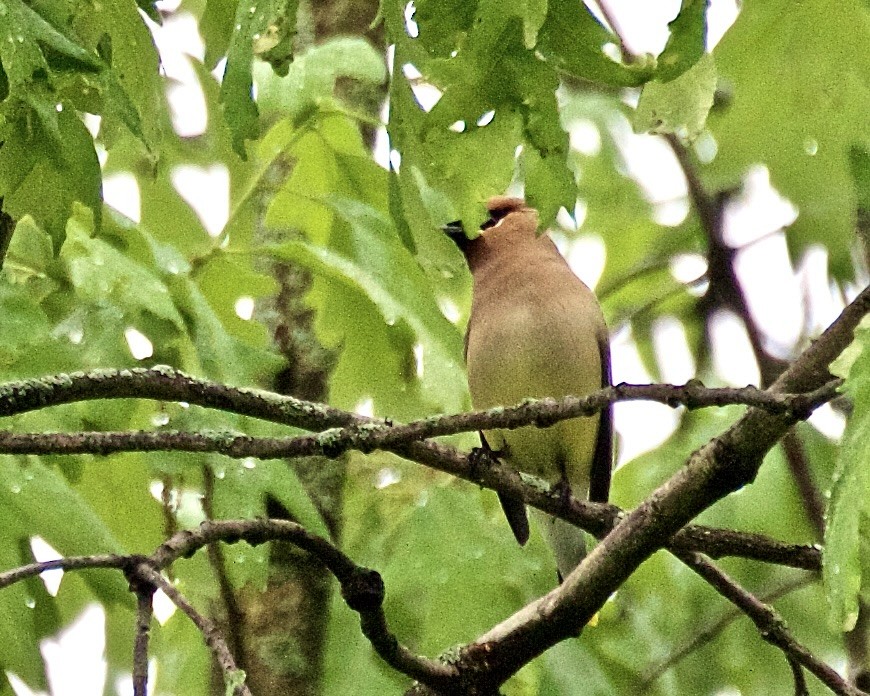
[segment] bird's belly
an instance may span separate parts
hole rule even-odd
[[[469,383],[475,408],[513,405],[527,398],[558,397],[569,395],[584,395],[601,387],[601,360],[597,337],[589,327],[570,325],[560,315],[548,315],[545,310],[534,314],[514,305],[509,316],[502,316],[498,322],[489,324],[483,332],[469,334],[469,353],[476,357],[469,367]],[[588,487],[589,471],[595,447],[598,415],[561,422],[544,429],[530,426],[514,430],[486,431],[487,440],[494,450],[504,449],[505,461],[520,470],[554,482],[565,476],[577,494],[585,494]]]

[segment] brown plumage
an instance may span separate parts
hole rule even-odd
[[[547,234],[537,235],[538,214],[521,199],[501,196],[488,201],[489,218],[475,239],[457,239],[473,275],[473,303],[466,336],[469,387],[475,409],[515,404],[529,397],[583,395],[610,383],[609,341],[605,323],[594,293],[574,274]],[[531,426],[511,431],[493,430],[482,434],[490,447],[515,468],[542,478],[554,484],[569,485],[574,495],[605,502],[609,492],[612,455],[611,413],[609,409],[596,417],[572,419],[542,430]],[[545,515],[545,531],[553,547],[561,576],[571,571],[586,551],[580,530]],[[522,544],[528,539],[528,524],[522,502],[499,496],[517,540]]]

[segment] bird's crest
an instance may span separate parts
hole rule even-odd
[[[526,207],[523,199],[515,197],[503,196],[496,196],[489,199],[487,203],[487,209],[490,214],[490,218],[480,226],[483,231],[494,226],[510,213],[522,210]]]

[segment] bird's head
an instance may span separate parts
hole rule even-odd
[[[493,232],[488,231],[500,228],[505,220],[509,220],[509,229],[530,229],[533,233],[537,227],[537,211],[527,206],[524,200],[518,197],[502,196],[496,196],[489,199],[487,206],[489,217],[480,227],[481,233],[473,239],[468,239],[461,221],[452,222],[442,228],[445,232],[457,245],[466,256],[471,246],[476,239],[492,236]]]

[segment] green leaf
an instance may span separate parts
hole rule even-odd
[[[867,391],[870,386],[870,329],[864,324],[855,333],[855,338],[848,355],[844,355],[832,366],[832,371],[846,379],[843,389],[853,400],[853,408],[848,419],[839,454],[828,506],[823,571],[823,581],[830,608],[830,622],[837,630],[848,631],[853,628],[858,616],[858,594],[862,584],[863,549],[869,534],[870,504],[870,404]]]
[[[852,148],[870,143],[870,121],[867,117],[870,89],[866,77],[870,72],[870,52],[864,50],[870,38],[870,6],[860,0],[845,0],[834,5],[822,0],[810,0],[797,5],[786,0],[774,0],[762,3],[748,3],[715,51],[716,66],[729,95],[725,106],[712,112],[707,123],[718,145],[718,154],[705,170],[707,183],[717,190],[735,185],[751,166],[761,163],[768,168],[772,185],[799,208],[798,219],[789,227],[786,237],[793,261],[814,244],[825,245],[832,274],[845,279],[852,271],[850,246],[856,223],[857,197],[848,162]]]
[[[267,327],[261,322],[241,319],[235,311],[236,302],[242,297],[248,297],[255,300],[271,296],[277,289],[277,281],[271,276],[257,272],[253,269],[250,257],[231,256],[213,252],[196,272],[196,280],[200,290],[228,333],[254,347],[265,348],[270,344]],[[226,283],[227,277],[232,277],[235,281],[231,284]]]
[[[855,146],[850,152],[850,168],[854,180],[859,206],[866,214],[870,212],[870,144],[866,147]]]
[[[239,155],[245,159],[245,140],[257,138],[259,133],[259,112],[252,95],[253,82],[251,73],[254,56],[258,54],[276,62],[282,70],[291,57],[289,42],[295,32],[297,0],[239,0],[236,6],[235,25],[227,51],[227,62],[221,89],[221,100],[224,105],[225,118],[233,135],[233,147]]]
[[[111,69],[103,80],[92,82],[90,87],[101,91],[103,111],[106,115],[123,123],[148,149],[151,162],[155,160],[162,135],[161,130],[165,111],[164,88],[159,68],[159,57],[150,32],[140,12],[137,2],[133,0],[117,0],[113,2],[89,3],[77,3],[72,7],[69,22],[88,45],[95,47]],[[82,89],[85,100],[94,101],[86,89],[87,83]]]
[[[363,566],[379,569],[387,587],[385,607],[392,629],[402,642],[422,654],[436,655],[479,634],[557,583],[551,558],[541,536],[536,531],[525,548],[516,545],[493,493],[479,492],[470,486],[445,484],[443,477],[388,454],[380,453],[366,456],[354,456],[345,493],[345,526],[342,537],[342,549]],[[360,619],[337,598],[330,613],[329,639],[324,676],[324,693],[372,695],[400,692],[409,682],[403,675],[385,667],[358,629]],[[386,470],[399,482],[373,491],[372,484]]]
[[[19,221],[8,249],[5,263],[17,264],[19,269],[26,272],[30,276],[41,276],[46,272],[53,259],[52,240],[35,222],[29,214]]]
[[[463,408],[467,400],[462,368],[462,350],[459,332],[443,316],[429,291],[425,276],[399,240],[390,222],[371,207],[346,199],[332,198],[327,201],[329,206],[347,225],[347,237],[341,246],[324,247],[301,241],[288,242],[272,250],[277,257],[298,263],[309,269],[322,281],[371,304],[379,318],[366,317],[371,324],[353,313],[349,306],[334,306],[330,315],[332,336],[326,336],[328,346],[343,342],[345,360],[351,346],[359,341],[355,360],[363,360],[351,370],[358,373],[353,381],[358,384],[365,381],[364,371],[373,369],[385,356],[372,351],[372,346],[362,334],[362,328],[387,338],[385,348],[400,361],[401,370],[392,386],[405,394],[405,407],[400,406],[402,399],[395,401],[404,416],[411,412],[441,411],[454,412]],[[421,391],[422,406],[408,399],[418,387]],[[320,292],[332,292],[323,285]],[[397,411],[386,411],[395,416]]]
[[[151,639],[150,652],[158,663],[155,693],[182,694],[189,696],[208,696],[214,693],[209,687],[212,664],[212,654],[202,639],[202,635],[194,624],[180,612],[176,612],[158,631],[154,631]],[[183,651],[178,646],[184,646]]]
[[[633,119],[633,126],[637,132],[672,133],[691,141],[703,130],[706,120],[714,101],[714,95],[717,84],[717,76],[713,57],[708,54],[699,59],[691,68],[670,81],[653,80],[645,84]]]
[[[147,465],[149,455],[129,453],[92,461],[83,467],[82,475],[75,483],[74,488],[121,544],[134,553],[149,553],[163,541],[166,521],[160,504],[149,491],[154,477],[151,468]],[[109,426],[104,419],[100,421],[102,427]],[[117,410],[119,402],[114,402],[112,407]],[[131,427],[127,424],[120,427]]]
[[[680,12],[668,26],[670,34],[667,44],[657,60],[656,80],[667,82],[681,75],[695,64],[704,55],[706,40],[706,15],[710,0],[682,0]]]
[[[577,195],[577,191],[573,174],[566,164],[567,144],[562,153],[557,152],[544,154],[532,148],[523,151],[525,198],[527,203],[538,210],[541,229],[549,227],[555,219],[560,207],[564,206],[567,210],[573,210]]]
[[[85,214],[70,219],[67,237],[60,255],[69,275],[69,279],[76,288],[80,299],[96,303],[107,301],[117,302],[126,312],[136,309],[144,310],[179,327],[183,326],[183,320],[172,301],[168,288],[151,270],[140,264],[134,262],[102,239],[90,236],[92,232]]]
[[[205,8],[199,24],[199,29],[205,44],[205,54],[204,63],[210,69],[214,69],[221,58],[227,54],[233,32],[233,28],[237,5],[237,0],[206,0]]]
[[[27,84],[31,82],[37,73],[47,73],[49,69],[42,47],[46,47],[87,69],[100,70],[101,64],[97,57],[81,45],[59,31],[36,11],[20,0],[1,0],[0,5],[0,61],[9,82],[11,96],[22,96],[17,94],[18,90],[26,91]]]
[[[59,249],[64,239],[66,224],[76,202],[82,203],[91,210],[99,227],[102,209],[101,194],[101,173],[91,136],[78,116],[66,109],[57,114],[58,140],[46,136],[38,129],[29,128],[23,121],[15,122],[0,151],[0,195],[3,199],[3,207],[14,219],[29,215],[52,236],[55,250]]]
[[[55,469],[49,467],[36,458],[2,457],[0,461],[0,500],[4,508],[13,512],[30,534],[41,536],[64,556],[104,553],[125,553],[125,549],[91,508]],[[81,573],[99,600],[110,603],[130,601],[130,594],[123,576],[119,573],[94,570]],[[53,505],[45,505],[45,500],[51,500]]]
[[[300,127],[317,110],[327,111],[332,108],[342,109],[336,94],[336,81],[348,79],[375,85],[382,84],[386,78],[386,68],[383,55],[363,39],[356,37],[337,37],[312,47],[295,57],[284,78],[258,82],[258,104],[263,113],[274,113],[290,120],[294,127]]]
[[[321,198],[330,195],[340,195],[360,199],[380,209],[386,209],[386,172],[374,163],[366,151],[356,123],[342,114],[334,113],[318,114],[309,124],[297,129],[285,120],[278,123],[264,140],[263,150],[274,148],[295,159],[293,171],[271,202],[266,217],[267,224],[278,229],[302,230],[313,243],[324,244],[328,240],[335,220],[335,213]]]
[[[423,157],[412,159],[411,163],[429,164],[424,171],[430,184],[446,192],[457,205],[459,217],[467,229],[476,229],[485,219],[484,202],[491,196],[503,192],[510,180],[515,167],[515,150],[520,140],[521,116],[514,111],[502,108],[486,126],[459,133],[443,128],[430,130],[422,144],[421,155],[431,152],[439,152],[439,159],[424,161]]]
[[[643,63],[630,67],[612,60],[603,51],[604,45],[616,43],[614,38],[589,11],[584,4],[568,0],[550,0],[546,20],[540,31],[537,49],[551,65],[576,77],[596,82],[622,86],[631,86],[642,84],[651,74],[653,66]]]
[[[0,596],[0,663],[4,670],[12,672],[24,680],[31,688],[46,689],[47,685],[45,671],[38,644],[41,637],[36,625],[36,601],[53,602],[43,588],[38,597],[34,596],[34,590],[38,591],[42,581],[36,578],[34,583],[18,582],[4,589]],[[9,508],[4,507],[0,512],[0,527],[3,531],[0,547],[0,569],[5,571],[29,563],[33,560],[28,548],[29,532],[14,515]]]
[[[188,277],[179,276],[166,279],[173,303],[184,313],[184,325],[189,338],[196,350],[190,361],[197,364],[197,372],[203,372],[213,379],[234,384],[260,384],[269,379],[283,364],[283,360],[277,355],[262,348],[256,348],[230,335],[196,284]]]

